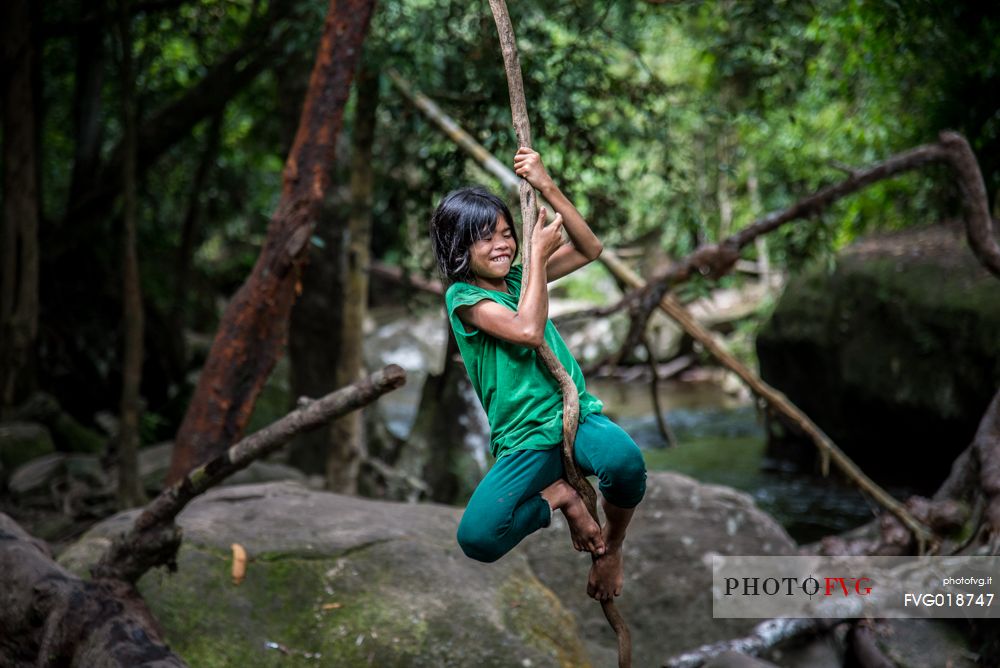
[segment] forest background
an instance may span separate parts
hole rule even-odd
[[[253,268],[281,194],[283,164],[292,144],[326,6],[291,0],[38,2],[5,17],[5,212],[21,206],[18,225],[34,225],[38,240],[37,325],[26,345],[5,312],[4,407],[7,411],[41,388],[86,430],[98,430],[96,415],[119,414],[126,374],[127,288],[128,250],[134,242],[142,318],[141,408],[135,422],[142,445],[171,439],[178,431],[222,308]],[[536,141],[547,165],[608,247],[645,247],[647,266],[723,238],[766,212],[781,208],[855,168],[932,139],[945,127],[965,133],[979,160],[994,208],[1000,186],[1000,13],[992,2],[873,2],[818,0],[810,2],[540,2],[513,7]],[[495,29],[486,3],[411,0],[378,4],[372,18],[331,175],[333,185],[311,241],[313,266],[345,267],[357,239],[366,240],[363,257],[427,279],[435,274],[426,231],[428,215],[442,194],[462,183],[493,181],[393,89],[386,73],[395,68],[503,161],[516,151]],[[929,169],[876,184],[827,208],[809,225],[786,226],[768,238],[768,261],[783,270],[826,259],[863,233],[922,225],[957,215],[959,200],[953,182]],[[328,381],[343,375],[342,321],[359,298],[344,272],[312,279],[323,286],[321,302],[297,306],[289,339],[303,342],[296,365]],[[4,295],[24,289],[18,243],[4,243]],[[30,96],[17,95],[15,68],[27,52]],[[594,285],[583,280],[565,287],[569,297],[596,298]],[[251,423],[251,430],[291,407],[279,405]],[[26,171],[35,174],[35,189],[20,187]],[[433,303],[413,290],[404,301]],[[359,174],[370,194],[357,200]],[[308,273],[300,289],[312,293]]]
[[[363,376],[367,308],[393,307],[403,323],[442,306],[427,235],[427,218],[441,196],[459,184],[494,181],[403,95],[404,82],[430,96],[489,152],[506,163],[516,150],[495,27],[486,3],[421,0],[377,4],[364,0],[335,1],[324,28],[325,4],[295,0],[96,0],[29,2],[3,4],[3,238],[0,280],[0,482],[18,466],[20,491],[56,495],[52,508],[82,522],[47,524],[28,513],[14,517],[58,547],[114,510],[138,505],[199,462],[294,409],[296,396],[320,397]],[[512,6],[536,143],[548,167],[608,247],[628,259],[643,277],[855,171],[953,130],[967,137],[979,162],[995,220],[1000,181],[1000,10],[991,2],[732,1],[542,2]],[[355,414],[292,444],[286,459],[333,491],[460,502],[473,480],[454,467],[459,382],[445,355],[445,371],[429,376],[408,443]],[[962,196],[947,167],[932,167],[878,183],[812,214],[807,224],[783,226],[742,256],[792,279],[807,264],[834,267],[838,252],[863,235],[961,219]],[[145,538],[178,547],[172,514],[162,512],[157,530],[113,544],[92,574],[126,583],[171,556],[151,558]],[[606,304],[608,281],[584,272],[555,291],[562,298]],[[164,450],[174,456],[152,482],[141,479],[136,453]],[[697,277],[678,291],[682,302],[707,293],[715,286]],[[995,484],[984,474],[989,526],[996,527]],[[31,476],[57,463],[68,468],[60,483]],[[33,458],[45,451],[90,452],[90,458]],[[740,326],[750,339],[770,306]],[[751,344],[734,352],[752,368],[757,361]],[[743,287],[748,279],[736,274],[721,279],[721,287]],[[37,453],[26,446],[33,434],[46,443]],[[390,368],[391,384],[401,383],[402,371]]]

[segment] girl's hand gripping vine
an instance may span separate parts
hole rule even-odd
[[[563,244],[562,230],[563,222],[562,215],[557,213],[551,224],[545,225],[547,214],[545,207],[540,207],[538,218],[532,232],[532,260],[536,262],[535,266],[544,265],[548,260]]]
[[[514,157],[514,172],[526,180],[530,185],[537,190],[545,190],[548,186],[552,185],[552,180],[545,168],[538,153],[527,147],[520,147]]]

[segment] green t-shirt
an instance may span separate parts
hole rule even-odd
[[[473,305],[487,298],[516,311],[521,289],[522,265],[511,268],[506,278],[509,293],[485,289],[461,281],[450,286],[445,297],[450,322],[472,384],[486,412],[491,429],[491,452],[496,459],[513,451],[529,449],[542,450],[558,446],[562,440],[562,396],[557,383],[531,348],[499,339],[479,330],[469,331],[455,311],[460,307]],[[580,397],[580,421],[603,408],[601,401],[587,392],[582,371],[553,324],[548,319],[543,337],[576,384]]]

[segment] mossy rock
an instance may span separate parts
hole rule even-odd
[[[178,519],[185,533],[176,575],[159,570],[145,574],[138,586],[165,629],[168,642],[191,666],[378,666],[383,667],[512,666],[590,666],[572,618],[555,596],[534,577],[524,557],[515,553],[492,565],[476,563],[461,554],[454,537],[461,511],[449,507],[378,502],[308,490],[294,483],[269,483],[216,489],[192,504]],[[122,514],[98,526],[60,557],[61,562],[77,571],[85,571],[108,542],[106,538],[130,524],[132,515]],[[245,546],[250,558],[244,582],[235,586],[231,580],[230,545],[235,542]]]
[[[816,265],[791,278],[772,316],[757,337],[761,376],[788,396],[851,456],[864,455],[864,468],[887,482],[899,482],[932,490],[943,479],[953,458],[969,444],[980,419],[1000,383],[1000,283],[975,260],[959,227],[934,226],[867,238],[840,253],[833,269]],[[772,454],[780,455],[799,449],[801,442],[785,429],[771,430]],[[908,461],[905,473],[898,464],[903,454]],[[812,462],[812,448],[805,447],[806,462]]]

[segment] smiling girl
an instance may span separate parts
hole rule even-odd
[[[468,557],[491,563],[508,552],[527,535],[550,524],[553,511],[560,510],[566,517],[574,547],[594,555],[587,594],[602,601],[621,594],[623,582],[622,543],[634,510],[644,495],[646,474],[642,455],[630,436],[601,413],[603,403],[587,391],[582,371],[548,317],[547,283],[568,274],[597,259],[604,247],[581,215],[550,178],[537,153],[522,146],[514,157],[515,172],[527,180],[556,209],[556,217],[546,226],[547,212],[542,208],[533,232],[528,283],[522,286],[522,265],[512,265],[518,251],[518,241],[510,211],[500,198],[479,187],[454,190],[443,199],[431,218],[431,236],[437,263],[447,282],[446,305],[450,322],[472,384],[486,412],[491,429],[491,451],[496,461],[471,497],[458,529],[458,542]],[[603,531],[590,516],[577,492],[565,481],[559,445],[562,439],[562,397],[557,383],[538,359],[534,349],[547,342],[575,382],[580,396],[580,420],[574,456],[586,475],[597,475],[607,522]],[[563,243],[562,230],[569,236],[569,243]]]

